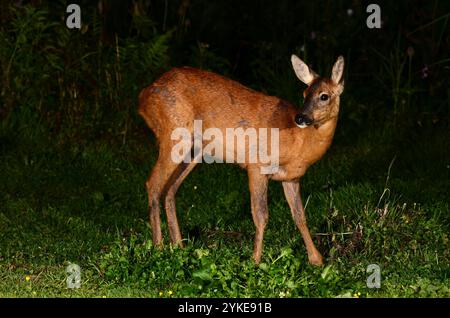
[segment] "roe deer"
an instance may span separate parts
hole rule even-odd
[[[171,157],[171,150],[175,143],[170,134],[177,128],[182,127],[193,133],[194,129],[194,120],[201,120],[204,128],[215,127],[224,133],[227,128],[249,127],[254,128],[277,128],[279,132],[278,154],[279,158],[277,166],[273,172],[263,173],[261,169],[268,164],[260,162],[242,162],[238,164],[247,170],[251,200],[251,212],[256,229],[253,256],[255,262],[259,263],[261,258],[264,232],[268,219],[267,191],[269,178],[282,182],[284,193],[291,211],[292,216],[303,238],[307,251],[309,262],[314,265],[323,265],[323,259],[313,242],[307,226],[305,213],[300,194],[299,180],[305,173],[308,167],[322,157],[331,144],[337,122],[341,94],[344,88],[343,74],[344,60],[340,55],[332,69],[331,78],[321,78],[296,56],[292,54],[291,61],[295,73],[300,80],[308,86],[304,92],[304,108],[300,111],[292,104],[279,98],[254,91],[234,81],[213,73],[188,67],[175,68],[165,73],[151,85],[141,91],[139,98],[139,113],[157,137],[159,144],[159,157],[146,183],[153,243],[158,246],[162,244],[162,237],[160,219],[160,199],[164,199],[171,242],[182,247],[182,239],[176,215],[175,195],[180,185],[196,164],[199,154],[193,155],[189,151],[189,156],[194,159],[187,162],[174,162]],[[232,149],[236,152],[243,149]]]

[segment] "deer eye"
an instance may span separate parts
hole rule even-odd
[[[327,101],[329,99],[329,95],[324,93],[325,94],[321,94],[320,96],[320,100],[323,101]]]

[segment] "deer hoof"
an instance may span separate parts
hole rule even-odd
[[[309,262],[310,264],[316,266],[321,266],[325,263],[323,263],[323,259],[322,255],[318,254],[316,254],[309,257],[308,256]]]

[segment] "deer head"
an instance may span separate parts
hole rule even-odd
[[[301,128],[305,128],[312,125],[318,127],[328,121],[337,117],[339,110],[339,97],[342,93],[344,89],[343,71],[344,69],[344,58],[339,56],[332,69],[331,78],[321,78],[300,59],[296,55],[292,55],[291,60],[295,73],[300,80],[308,86],[303,92],[304,100],[304,106],[301,112],[295,116],[295,123]]]

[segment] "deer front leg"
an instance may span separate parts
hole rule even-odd
[[[262,253],[264,232],[268,219],[267,191],[268,185],[268,179],[266,175],[261,175],[259,169],[249,169],[248,173],[249,181],[249,186],[251,198],[251,208],[252,216],[256,229],[254,244],[254,248],[253,257],[256,264],[260,262]]]
[[[323,258],[319,251],[316,248],[313,242],[307,226],[306,217],[300,194],[300,186],[298,181],[282,182],[285,196],[290,207],[293,219],[301,234],[303,238],[307,251],[310,264],[315,265],[323,265]]]

